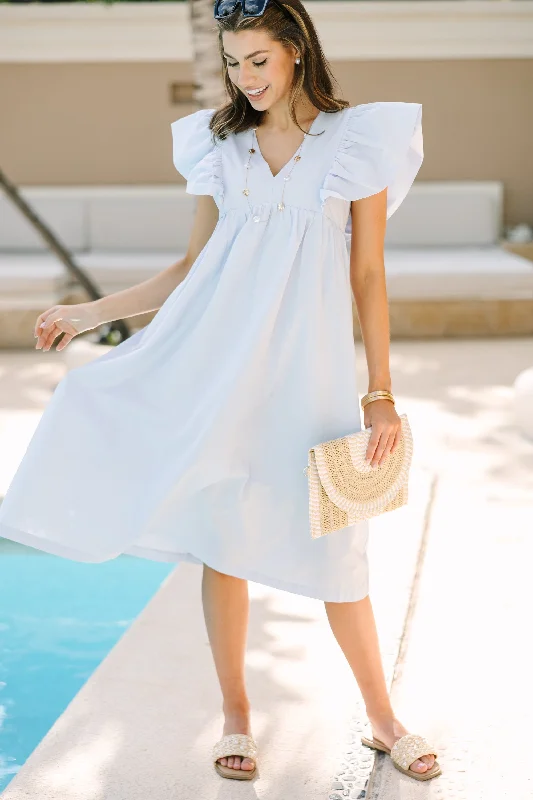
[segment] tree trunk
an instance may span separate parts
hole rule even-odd
[[[220,57],[218,48],[216,23],[213,14],[213,0],[189,0],[189,12],[191,28],[193,51],[193,74],[195,87],[193,97],[199,108],[215,108],[219,106],[227,99],[222,80]]]
[[[45,242],[49,249],[63,264],[69,273],[86,291],[91,299],[96,300],[102,296],[96,285],[86,273],[77,265],[68,251],[51,229],[40,219],[28,202],[24,199],[17,188],[0,169],[0,186],[8,197]],[[121,340],[129,337],[130,333],[128,326],[122,319],[107,325],[108,332],[106,336],[113,331],[118,330],[121,335]]]

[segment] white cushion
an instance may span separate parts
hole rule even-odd
[[[533,299],[533,262],[511,253],[498,246],[489,247],[409,248],[385,248],[385,263],[388,295],[390,300],[502,299]],[[100,252],[80,254],[75,258],[94,280],[104,295],[137,284],[164,270],[182,256],[178,251],[135,253]],[[45,254],[2,254],[0,258],[0,296],[6,300],[17,295],[46,293],[51,296],[59,296],[70,280],[64,267],[55,257]]]
[[[78,262],[98,285],[104,293],[109,293],[144,281],[166,269],[182,257],[184,253],[179,253],[175,251],[165,252],[137,252],[133,253],[117,252],[103,252],[99,251],[78,255]]]
[[[195,198],[185,193],[185,186],[170,186],[28,187],[21,190],[37,213],[52,229],[71,252],[97,250],[137,251],[154,251],[185,250],[188,244],[195,208]],[[0,252],[47,252],[47,247],[21,213],[4,195],[0,195]]]
[[[533,262],[511,253],[498,246],[480,247],[416,248],[385,248],[385,263],[388,295],[390,300],[505,299],[533,299]]]
[[[414,182],[401,206],[388,222],[385,242],[387,246],[477,246],[497,244],[501,237],[503,183],[487,181],[433,182]]]
[[[195,198],[185,192],[185,186],[27,187],[22,190],[40,215],[57,233],[64,244],[74,252],[95,250],[124,252],[131,251],[184,251],[188,244],[195,208]],[[503,187],[501,183],[488,181],[449,181],[421,182],[415,181],[403,203],[388,222],[385,242],[387,246],[477,246],[495,244],[500,240]],[[46,252],[45,245],[19,212],[4,195],[0,195],[0,251]]]
[[[67,283],[67,274],[65,269],[56,257],[45,253],[39,254],[0,254],[0,297],[24,293],[32,294],[61,292]]]
[[[144,187],[107,187],[99,190],[93,189],[87,199],[88,236],[91,250],[142,251],[163,251],[182,250],[187,248],[195,209],[195,198],[186,194],[183,187]]]
[[[84,221],[84,206],[83,191],[72,188],[37,188],[29,187],[21,190],[22,195],[31,205],[37,214],[53,231],[68,249],[79,250],[88,246]],[[47,252],[47,246],[16,206],[2,193],[0,197],[0,251],[27,251]]]

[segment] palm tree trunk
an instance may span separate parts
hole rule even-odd
[[[192,34],[193,56],[194,99],[199,108],[216,108],[225,101],[226,95],[222,79],[220,58],[217,41],[216,23],[213,14],[213,0],[189,0],[189,14]]]

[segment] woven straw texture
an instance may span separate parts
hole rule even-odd
[[[406,734],[395,742],[390,752],[391,758],[400,766],[406,769],[418,758],[427,754],[432,754],[437,758],[438,754],[435,747],[422,736],[414,734]]]
[[[307,471],[309,490],[309,512],[311,536],[316,538],[405,505],[408,500],[408,479],[413,447],[411,430],[406,415],[402,413],[400,417],[402,429],[400,444],[393,453],[389,454],[382,465],[373,468],[365,463],[365,456],[372,430],[368,429],[317,445],[309,450],[309,458]]]
[[[258,750],[256,742],[252,737],[245,734],[229,734],[222,737],[212,748],[212,757],[215,762],[220,758],[237,755],[251,758],[255,760],[257,758]]]

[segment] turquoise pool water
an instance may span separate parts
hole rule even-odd
[[[0,539],[0,792],[4,789],[83,684],[139,614],[167,576],[176,566],[125,556],[100,564],[84,564],[54,557]]]

